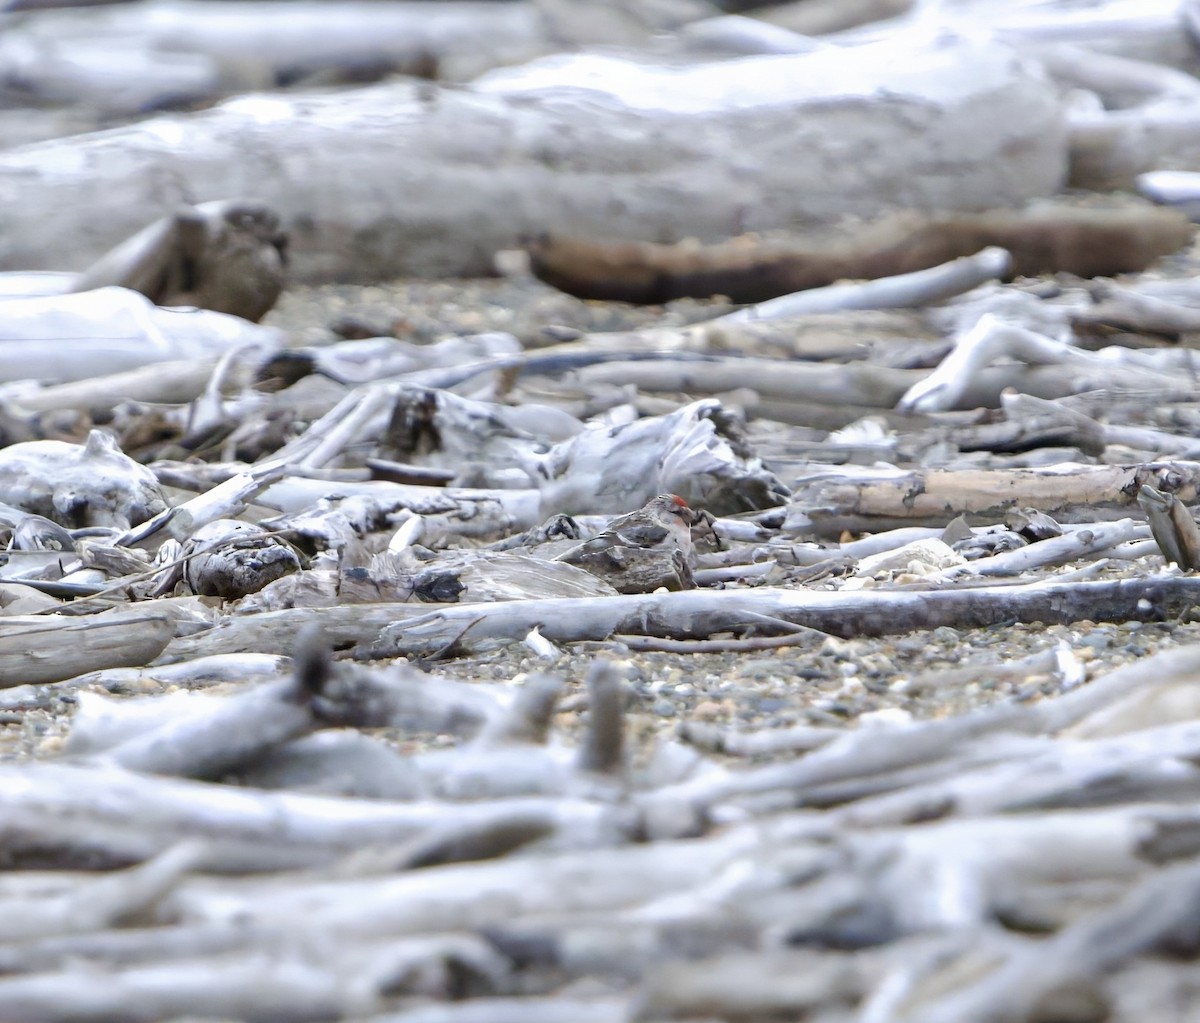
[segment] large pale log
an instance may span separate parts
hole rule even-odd
[[[195,924],[240,913],[286,926],[306,926],[316,919],[339,935],[409,934],[446,929],[467,929],[506,923],[521,915],[609,912],[692,890],[744,857],[762,849],[771,831],[750,824],[701,841],[670,841],[619,848],[575,849],[571,853],[442,866],[378,878],[316,880],[289,886],[244,887],[227,893],[201,880],[176,893],[168,910]],[[473,809],[456,805],[455,812]]]
[[[1057,98],[1049,82],[1005,47],[961,42],[925,51],[865,46],[846,52],[758,57],[669,69],[596,56],[553,59],[487,77],[465,91],[395,83],[333,94],[243,97],[208,111],[155,118],[133,126],[26,147],[0,155],[0,267],[78,269],[176,204],[248,194],[277,209],[292,238],[296,279],[375,279],[403,274],[473,274],[490,271],[494,251],[515,246],[524,234],[547,230],[661,241],[693,235],[712,240],[779,225],[826,222],[845,214],[871,215],[889,208],[982,209],[1055,192],[1065,173],[1066,147]]]

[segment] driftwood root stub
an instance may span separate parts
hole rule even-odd
[[[221,200],[188,207],[153,223],[110,251],[80,275],[74,286],[75,292],[116,285],[138,291],[159,306],[194,306],[234,315],[257,323],[274,305],[282,290],[285,276],[287,237],[276,214],[263,203],[250,200]]]

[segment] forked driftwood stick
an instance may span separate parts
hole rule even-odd
[[[987,367],[1004,356],[1030,364],[1059,364],[1076,369],[1082,379],[1113,381],[1124,387],[1168,387],[1172,381],[1166,376],[1153,370],[1126,366],[1118,367],[1097,354],[1080,350],[1024,327],[1002,321],[992,314],[984,314],[973,327],[958,338],[952,351],[934,372],[909,390],[899,403],[900,410],[926,412],[956,408],[976,377]],[[1095,389],[1094,381],[1090,387],[1081,384],[1080,389]]]

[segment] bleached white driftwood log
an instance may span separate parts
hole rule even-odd
[[[1189,37],[1177,0],[1103,0],[1082,10],[1067,0],[1024,0],[999,6],[988,0],[970,0],[962,4],[929,10],[919,5],[910,13],[897,19],[848,31],[833,37],[838,43],[856,43],[908,31],[921,35],[940,27],[945,30],[985,31],[1022,50],[1057,44],[1068,44],[1132,59],[1186,68],[1193,57]]]
[[[631,837],[639,816],[631,809],[578,799],[528,798],[469,803],[368,801],[272,792],[153,776],[95,765],[42,764],[7,767],[0,796],[0,840],[12,855],[35,850],[47,863],[96,862],[119,864],[148,858],[187,838],[204,838],[203,870],[258,871],[330,863],[351,852],[372,845],[396,845],[450,825],[481,830],[502,827],[517,819],[538,819],[550,842],[577,849],[621,844]]]
[[[790,622],[839,636],[880,635],[948,625],[959,628],[974,628],[1006,621],[1068,622],[1086,619],[1101,621],[1158,618],[1182,611],[1200,592],[1200,580],[1169,575],[1137,579],[1067,583],[1044,582],[957,590],[813,592],[764,588],[733,591],[694,591],[580,599],[566,605],[558,601],[526,601],[491,604],[457,604],[383,629],[378,640],[368,648],[370,655],[431,654],[455,648],[469,649],[491,638],[518,641],[535,625],[552,642],[600,640],[619,633],[701,637],[728,630],[772,629],[771,622]]]
[[[0,687],[67,679],[86,672],[121,666],[136,666],[148,663],[160,654],[174,633],[174,624],[169,617],[137,609],[129,609],[85,617],[39,616],[16,616],[5,619],[0,640]]]
[[[251,194],[277,210],[291,235],[296,279],[483,273],[495,250],[514,247],[523,233],[547,230],[638,238],[727,237],[741,232],[900,206],[976,210],[1054,192],[1063,178],[1066,152],[1057,99],[1050,84],[1005,47],[956,42],[932,50],[861,47],[846,53],[759,57],[672,69],[595,56],[550,60],[488,77],[464,91],[394,83],[330,95],[248,96],[204,112],[160,117],[98,135],[42,143],[0,155],[0,268],[82,268],[83,264],[179,202]],[[849,143],[877,158],[845,161]],[[877,102],[881,83],[890,101]]]
[[[278,329],[254,325],[240,318],[208,310],[157,307],[141,295],[125,288],[104,288],[79,294],[0,299],[0,350],[20,354],[0,360],[0,381],[71,382],[157,363],[215,358],[234,348],[256,346],[267,352],[281,345],[283,337]]]
[[[498,60],[531,57],[551,46],[534,4],[520,2],[499,5],[459,0],[430,7],[420,3],[339,3],[336,18],[324,4],[298,0],[266,6],[256,3],[226,3],[217,8],[192,0],[155,0],[151,3],[121,4],[86,10],[40,12],[5,28],[8,45],[0,59],[5,74],[18,77],[40,101],[81,102],[111,113],[136,114],[168,102],[197,101],[232,92],[265,87],[315,73],[340,72],[348,76],[387,69],[413,74],[464,61],[463,70],[478,72]]]
[[[1132,466],[1064,463],[1051,467],[981,470],[934,470],[914,472],[878,467],[811,465],[795,483],[784,532],[791,535],[810,533],[833,538],[845,530],[860,532],[915,525],[944,526],[958,514],[979,515],[983,521],[1001,521],[1008,509],[1030,507],[1067,519],[1079,517],[1079,508],[1086,507],[1085,521],[1124,517],[1137,511],[1137,496],[1143,484],[1149,484],[1190,505],[1200,499],[1200,463],[1180,460],[1150,462]]]

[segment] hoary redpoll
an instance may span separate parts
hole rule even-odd
[[[603,532],[571,548],[558,556],[557,560],[577,565],[605,579],[621,592],[646,592],[661,586],[671,589],[691,588],[694,584],[689,563],[692,553],[691,527],[697,516],[683,499],[675,495],[661,495],[654,498],[642,508],[613,520]]]

